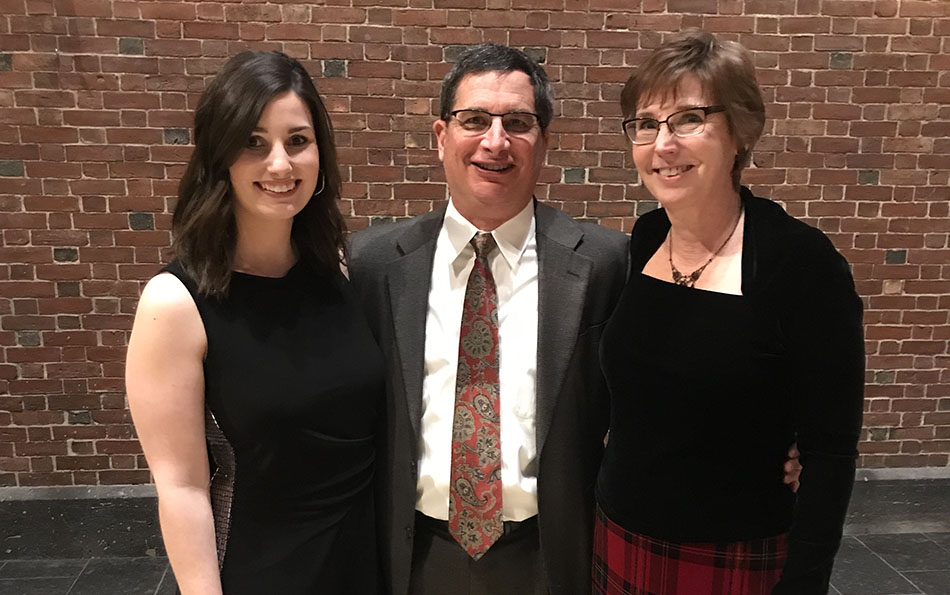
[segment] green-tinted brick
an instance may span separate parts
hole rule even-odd
[[[905,264],[907,260],[907,251],[903,249],[894,249],[892,250],[887,250],[885,254],[885,264]]]
[[[444,61],[448,63],[455,63],[463,52],[468,49],[468,46],[460,45],[452,45],[445,47],[443,51]]]
[[[636,214],[638,217],[657,209],[659,205],[656,201],[642,200],[644,201],[637,201]]]
[[[24,169],[23,162],[19,160],[0,160],[0,176],[14,177],[24,176]]]
[[[544,64],[546,60],[546,49],[538,47],[527,47],[523,49],[524,53],[534,60],[537,64]]]
[[[896,375],[895,371],[879,371],[875,373],[874,380],[875,384],[891,384],[895,383]]]
[[[144,55],[144,41],[140,38],[123,37],[119,39],[119,50],[120,54],[133,55]]]
[[[25,347],[35,347],[41,345],[41,337],[39,332],[35,331],[28,331],[19,331],[16,333],[17,341],[17,345]]]
[[[129,222],[131,230],[154,230],[154,216],[150,213],[129,213]]]
[[[80,283],[77,281],[63,281],[61,282],[57,282],[56,287],[56,291],[57,297],[80,297]]]
[[[59,262],[75,262],[79,260],[78,250],[75,248],[54,248],[53,253],[54,261]]]
[[[832,52],[830,59],[830,69],[849,70],[853,67],[853,55],[849,52]]]
[[[324,60],[323,73],[325,77],[332,78],[341,78],[346,76],[346,64],[344,60]]]
[[[879,182],[879,178],[880,174],[878,170],[860,170],[858,173],[858,183],[862,185],[877,185]]]
[[[586,180],[586,168],[565,168],[563,171],[564,182],[570,184],[583,184]]]
[[[163,131],[164,140],[165,144],[174,145],[186,145],[190,143],[190,134],[188,129],[180,128],[165,128]]]
[[[93,423],[91,412],[87,410],[81,410],[77,411],[68,411],[68,423],[72,425],[87,425]]]
[[[12,71],[12,54],[0,54],[0,71]]]

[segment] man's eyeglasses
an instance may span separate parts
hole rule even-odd
[[[725,111],[724,106],[706,106],[690,108],[676,112],[661,121],[651,118],[635,118],[623,121],[622,126],[624,133],[631,142],[637,145],[654,143],[659,133],[660,126],[666,123],[671,133],[679,137],[695,136],[703,132],[707,115]]]
[[[453,110],[449,115],[456,118],[464,132],[474,135],[481,134],[487,131],[491,126],[493,118],[497,117],[501,118],[502,127],[508,135],[523,135],[531,132],[539,123],[538,115],[530,112],[511,112],[500,114],[474,109]]]

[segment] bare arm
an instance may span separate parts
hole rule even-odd
[[[155,480],[159,501],[159,514],[163,537],[173,570],[183,595],[221,595],[221,589],[209,492],[209,468],[205,443],[203,359],[207,345],[203,324],[191,296],[179,280],[171,274],[160,274],[148,283],[139,303],[127,354],[126,383],[130,408],[138,435]]]

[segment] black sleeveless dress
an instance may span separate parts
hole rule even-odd
[[[213,464],[212,501],[224,595],[275,593],[286,595],[327,593],[367,595],[378,591],[372,484],[375,453],[375,431],[384,391],[384,361],[351,291],[343,276],[320,276],[299,262],[283,278],[267,278],[234,272],[227,297],[220,299],[199,296],[193,281],[176,262],[165,268],[185,283],[197,305],[207,335],[208,349],[204,364],[207,438]]]

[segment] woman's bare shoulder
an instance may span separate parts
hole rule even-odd
[[[175,339],[183,348],[200,346],[203,351],[205,339],[204,327],[195,301],[188,289],[180,279],[171,273],[163,272],[152,278],[146,285],[138,303],[133,331],[133,342],[136,334],[144,338],[164,342],[161,337],[173,334]]]

